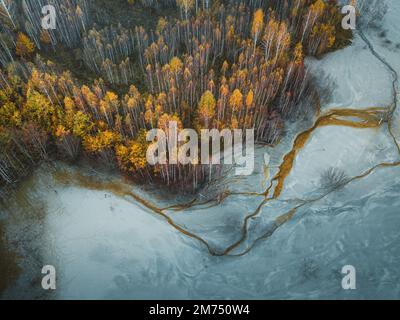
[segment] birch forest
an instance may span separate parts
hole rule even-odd
[[[155,183],[181,190],[195,191],[213,174],[218,174],[218,169],[194,163],[186,165],[176,164],[149,166],[146,160],[147,141],[146,134],[149,129],[165,127],[169,121],[176,121],[179,128],[208,129],[254,129],[257,142],[273,146],[279,143],[288,121],[317,112],[319,99],[305,65],[306,57],[318,57],[347,45],[351,40],[351,32],[341,29],[342,13],[336,0],[120,0],[114,1],[92,0],[0,0],[0,188],[13,185],[26,176],[41,162],[57,159],[73,162],[88,160],[97,165],[120,171],[127,176],[141,183]],[[56,15],[56,29],[43,29],[41,24],[43,16],[42,8],[49,4],[55,7]]]

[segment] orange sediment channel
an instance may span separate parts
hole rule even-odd
[[[277,182],[276,186],[274,190],[273,199],[277,199],[281,194],[284,186],[284,182],[290,173],[293,167],[295,159],[299,151],[304,148],[311,135],[317,128],[325,126],[344,126],[356,128],[377,128],[383,123],[382,118],[387,109],[383,108],[374,108],[376,107],[362,110],[354,109],[334,109],[323,115],[318,118],[313,126],[305,131],[299,134],[295,139],[292,149],[285,155],[277,173],[272,180],[272,182]],[[269,190],[267,190],[264,195],[268,197]],[[347,120],[348,117],[356,119],[354,120]]]
[[[290,151],[285,155],[277,173],[273,178],[268,188],[264,193],[265,199],[258,207],[254,213],[246,217],[243,228],[243,235],[241,239],[226,249],[224,254],[228,254],[243,243],[247,235],[247,226],[249,218],[254,217],[260,213],[263,206],[270,200],[278,199],[282,192],[284,187],[284,182],[289,175],[293,167],[296,156],[304,147],[314,131],[319,128],[325,126],[344,126],[363,129],[364,128],[375,128],[380,127],[383,122],[384,115],[388,110],[385,108],[374,107],[366,109],[333,109],[326,113],[318,117],[313,126],[297,135]],[[292,219],[298,209],[306,204],[307,202],[304,203],[292,209],[287,213],[280,216],[275,220],[274,227],[256,241],[269,236],[277,229],[284,224]],[[267,198],[273,187],[274,181],[276,184],[272,198]],[[240,256],[245,254],[251,250],[252,246],[243,252],[234,256]]]
[[[283,190],[285,180],[289,175],[293,167],[296,156],[304,147],[314,131],[318,128],[325,126],[343,126],[357,128],[361,129],[366,128],[378,128],[384,123],[386,108],[374,108],[364,109],[334,109],[318,117],[313,126],[297,135],[295,139],[291,150],[285,155],[277,173],[273,178],[264,194],[250,193],[236,193],[239,194],[253,196],[264,196],[264,200],[259,205],[255,211],[245,217],[242,228],[242,236],[236,241],[225,249],[219,252],[213,249],[209,243],[201,237],[183,228],[175,223],[171,217],[167,215],[164,211],[173,208],[177,211],[184,210],[199,204],[194,199],[186,204],[174,205],[164,208],[160,208],[136,194],[132,192],[130,187],[120,182],[100,181],[96,178],[83,175],[79,173],[63,172],[55,172],[54,176],[57,181],[66,184],[75,184],[81,187],[93,190],[107,190],[118,196],[122,197],[129,196],[144,207],[161,216],[174,228],[181,233],[189,237],[197,240],[205,245],[210,253],[215,256],[226,256],[241,245],[246,240],[248,233],[247,227],[251,218],[256,216],[260,213],[263,206],[269,201],[279,198]],[[314,202],[310,200],[292,209],[287,213],[276,218],[273,228],[257,240],[268,237],[277,229],[292,219],[298,209],[307,203]],[[400,163],[389,164],[385,163],[372,168],[363,175],[349,180],[349,182],[367,175],[379,167],[399,166]],[[251,246],[244,251],[238,254],[230,254],[233,256],[238,256],[243,255],[250,251],[253,246]],[[276,184],[272,198],[268,198],[268,195],[273,188],[275,181]],[[226,196],[232,196],[237,194],[228,192]],[[205,204],[212,201],[207,201],[201,204]]]

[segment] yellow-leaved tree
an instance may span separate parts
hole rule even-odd
[[[23,33],[20,32],[18,35],[16,45],[16,54],[21,57],[27,57],[32,54],[35,50],[35,46],[28,36]]]
[[[211,91],[207,90],[202,96],[199,102],[198,109],[198,115],[202,128],[209,128],[209,125],[215,115],[216,111],[216,101]]]
[[[254,14],[253,22],[252,27],[252,33],[254,40],[254,49],[255,49],[260,35],[262,32],[264,25],[264,14],[262,9],[258,9]]]

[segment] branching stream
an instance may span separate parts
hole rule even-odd
[[[328,192],[314,199],[298,200],[299,204],[288,212],[276,218],[274,222],[261,236],[257,238],[245,249],[238,253],[234,253],[248,238],[248,226],[250,219],[259,215],[263,207],[272,200],[279,200],[285,186],[285,180],[291,173],[296,157],[302,150],[314,132],[319,128],[326,126],[345,126],[359,129],[378,128],[387,123],[388,131],[397,149],[400,158],[400,147],[393,132],[393,116],[397,108],[398,80],[398,72],[376,51],[371,43],[361,30],[358,34],[368,47],[370,52],[389,70],[393,78],[393,96],[392,103],[385,107],[371,107],[364,109],[332,109],[324,113],[317,118],[312,127],[298,134],[294,140],[292,148],[283,158],[278,171],[272,179],[267,189],[264,193],[248,192],[227,192],[217,198],[202,202],[195,199],[185,204],[177,204],[164,208],[160,208],[131,191],[128,185],[111,182],[101,182],[89,177],[65,172],[55,174],[55,178],[62,183],[72,183],[88,189],[97,190],[107,190],[120,197],[130,197],[136,202],[162,217],[174,228],[181,233],[200,242],[206,246],[210,254],[214,256],[242,256],[248,253],[259,241],[269,238],[275,231],[293,218],[298,209],[321,200],[336,191],[343,188],[352,182],[366,177],[379,168],[384,168],[400,166],[400,160],[392,163],[380,163],[361,174],[348,179]],[[223,250],[216,250],[210,243],[200,236],[181,227],[166,213],[170,211],[181,211],[198,206],[200,211],[202,205],[213,203],[212,206],[216,206],[229,197],[237,196],[262,197],[261,201],[256,210],[244,218],[240,239],[236,241]]]

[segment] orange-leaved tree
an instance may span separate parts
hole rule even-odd
[[[18,35],[16,45],[16,54],[19,56],[24,58],[30,56],[35,50],[35,46],[28,36],[23,33],[20,32]]]

